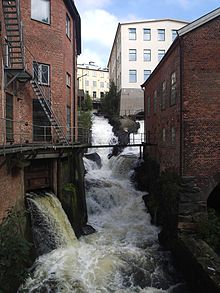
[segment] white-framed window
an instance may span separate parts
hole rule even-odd
[[[93,87],[97,87],[97,81],[93,81]]]
[[[129,49],[129,61],[136,61],[137,57],[137,50],[135,49]]]
[[[154,113],[158,112],[157,111],[157,90],[155,90],[154,93],[154,98],[153,99],[154,103],[153,107],[154,109]]]
[[[177,30],[173,29],[172,32],[172,41],[174,41],[177,36]]]
[[[43,85],[49,85],[50,81],[49,79],[50,73],[50,65],[41,63],[33,62],[33,75],[34,77],[38,82],[39,83]]]
[[[143,31],[143,40],[146,41],[150,41],[151,39],[151,29],[144,28]]]
[[[144,70],[144,81],[148,79],[151,73],[151,70]]]
[[[71,21],[69,16],[68,15],[67,13],[66,15],[66,34],[69,39],[71,38]]]
[[[38,21],[48,24],[50,24],[50,0],[31,0],[31,18]]]
[[[66,85],[69,87],[71,87],[71,75],[68,73],[66,73]]]
[[[96,99],[97,95],[96,91],[93,91],[93,99]]]
[[[176,81],[177,83],[176,76],[176,72],[173,72],[171,75],[170,81],[171,85],[170,89],[171,89],[170,101],[170,105],[172,105],[176,104]]]
[[[129,83],[136,83],[137,81],[137,70],[129,70]]]
[[[128,29],[129,31],[129,40],[136,40],[136,28],[130,28]]]
[[[97,75],[96,71],[93,71],[93,77],[96,77]]]
[[[85,80],[85,86],[89,86],[89,80]]]
[[[174,144],[176,143],[176,133],[175,128],[173,125],[171,128],[171,143]]]
[[[100,87],[103,88],[104,88],[104,82],[100,82]]]
[[[165,109],[166,103],[166,81],[163,81],[162,85],[162,89],[161,104],[161,109]]]
[[[144,49],[143,53],[144,55],[144,61],[151,61],[151,50],[149,49]]]
[[[165,41],[165,29],[158,29],[158,41]]]
[[[100,92],[100,98],[104,98],[104,92]]]
[[[149,95],[147,98],[147,115],[149,118],[150,114],[150,110],[151,100]]]
[[[158,50],[158,61],[159,63],[165,54],[165,50],[159,49]]]
[[[166,130],[164,127],[162,130],[162,140],[165,144],[166,140]]]

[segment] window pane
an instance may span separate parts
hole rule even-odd
[[[144,80],[147,80],[149,77],[151,73],[151,70],[144,70]]]
[[[45,23],[50,23],[50,0],[31,0],[31,18]]]
[[[165,41],[165,29],[158,29],[158,41]]]
[[[136,40],[136,28],[129,28],[129,40]]]
[[[129,61],[136,61],[136,49],[129,49]]]
[[[129,70],[129,82],[131,83],[133,83],[137,82],[137,74],[136,70]]]
[[[41,82],[44,84],[49,84],[49,66],[47,65],[41,64]]]
[[[176,37],[177,35],[177,30],[172,30],[172,40],[173,42]]]
[[[144,49],[144,61],[151,61],[151,50],[149,49]]]
[[[70,38],[71,37],[70,32],[70,19],[68,15],[66,15],[66,35]]]
[[[143,29],[143,37],[144,41],[150,41],[151,39],[151,29]]]
[[[158,53],[158,61],[160,61],[163,57],[165,54],[165,50],[160,50],[159,48]]]

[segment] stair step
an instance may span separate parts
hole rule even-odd
[[[18,32],[19,32],[19,29],[17,28],[8,29],[6,25],[6,31],[9,32],[13,32],[11,31],[15,32],[13,31]]]

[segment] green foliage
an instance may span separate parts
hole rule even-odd
[[[119,114],[119,101],[120,103],[119,97],[119,93],[117,92],[117,88],[113,81],[110,84],[109,92],[106,93],[102,99],[101,97],[101,111],[106,114],[110,116],[120,115]]]
[[[74,184],[72,183],[67,183],[66,185],[65,183],[64,190],[70,192],[75,193],[76,188]]]
[[[220,250],[220,218],[219,216],[214,209],[210,208],[208,210],[208,217],[203,217],[198,225],[198,236],[203,240],[209,244],[215,251],[219,252]]]
[[[87,94],[81,105],[81,111],[91,111],[93,108],[92,100],[90,96]]]
[[[10,211],[7,216],[3,221],[0,226],[0,292],[15,292],[18,287],[23,281],[27,274],[27,269],[31,264],[31,260],[30,253],[31,243],[26,240],[23,234],[22,228],[25,222],[25,215],[23,212],[19,212],[15,210]]]
[[[82,112],[78,112],[78,139],[80,143],[87,143],[89,142],[91,138],[90,136],[91,136],[92,118],[91,112],[90,112],[80,111]]]

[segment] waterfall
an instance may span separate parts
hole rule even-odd
[[[120,156],[108,158],[111,148],[97,150],[102,162],[102,168],[96,166],[95,162],[85,159],[86,175],[86,192],[89,223],[96,229],[96,233],[82,237],[76,241],[74,236],[69,242],[64,240],[65,245],[60,245],[60,234],[67,234],[59,229],[53,234],[58,234],[58,247],[52,251],[39,257],[35,263],[30,276],[18,292],[32,292],[99,293],[175,293],[189,293],[181,277],[172,264],[172,259],[169,251],[163,251],[158,242],[158,236],[159,229],[151,224],[151,219],[145,207],[142,199],[143,193],[136,190],[130,180],[132,170],[138,159],[137,153],[132,149],[124,151]],[[101,117],[94,117],[92,131],[94,144],[107,144],[116,139],[107,120]],[[50,206],[45,209],[45,214],[52,208]],[[52,224],[48,230],[52,230],[56,225]],[[56,216],[59,211],[50,211]],[[40,198],[35,205],[39,205]]]
[[[32,226],[32,230],[34,242],[38,255],[41,255],[50,252],[50,251],[61,247],[65,247],[73,245],[77,240],[72,228],[66,215],[62,208],[61,204],[57,197],[51,192],[46,192],[36,193],[32,192],[27,194],[27,202],[31,217]]]

